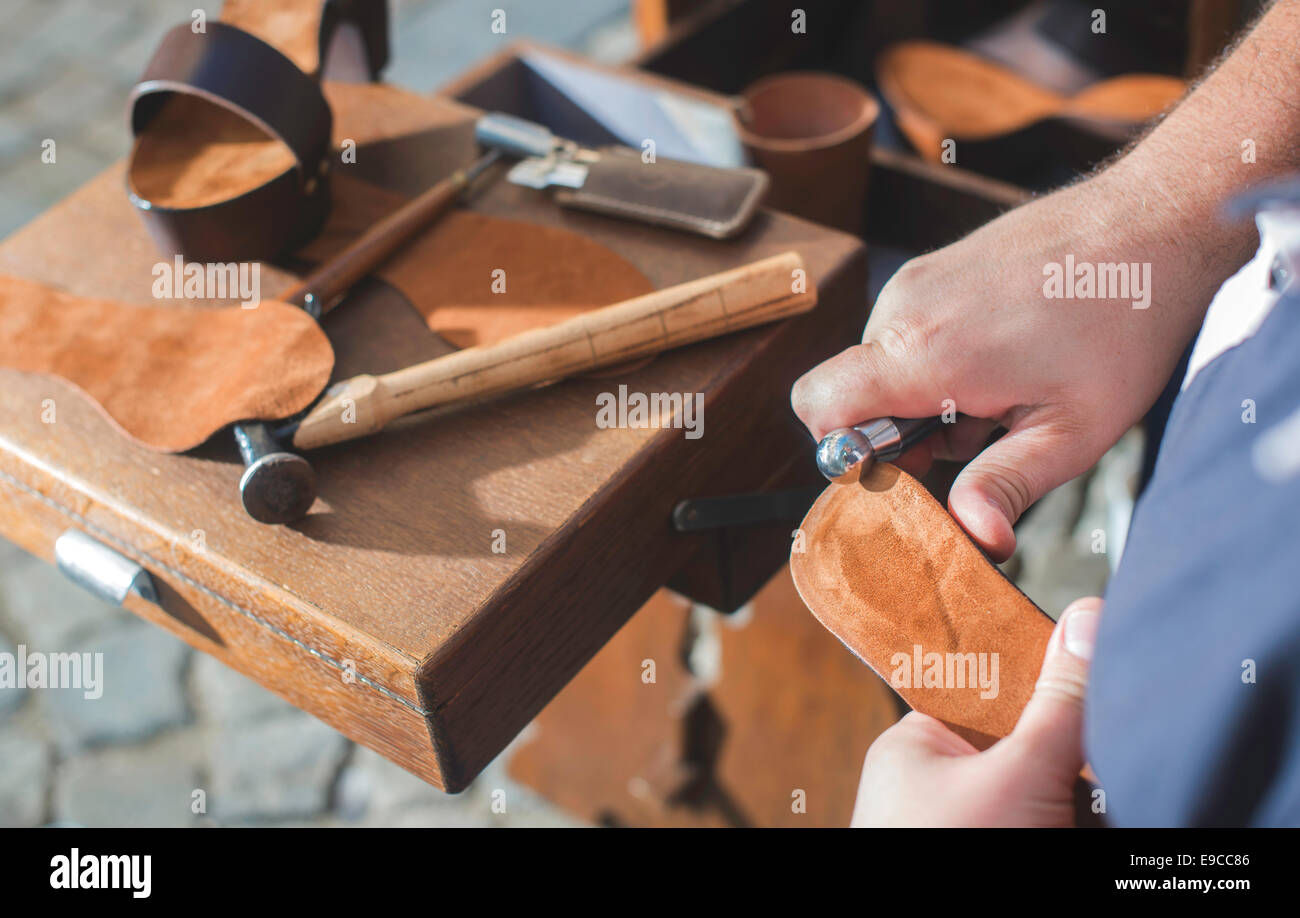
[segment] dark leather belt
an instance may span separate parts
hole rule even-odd
[[[132,130],[138,137],[174,93],[196,96],[234,112],[286,146],[294,156],[294,165],[273,179],[232,198],[192,208],[167,207],[150,201],[135,187],[128,170],[128,195],[141,213],[152,238],[164,253],[204,262],[228,262],[269,259],[304,242],[318,231],[328,211],[329,150],[333,117],[315,77],[307,75],[277,49],[249,33],[220,22],[209,22],[204,32],[194,32],[189,24],[178,25],[165,35],[129,99]]]

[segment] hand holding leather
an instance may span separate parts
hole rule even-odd
[[[973,827],[1076,826],[1080,786],[1087,792],[1088,786],[1077,779],[1084,762],[1082,746],[1083,702],[1093,644],[1102,604],[1099,598],[1078,599],[1065,612],[1052,636],[1034,694],[1011,735],[983,753],[931,717],[914,711],[879,736],[866,756],[852,823],[856,827],[950,826]]]
[[[1011,732],[1030,697],[1052,627],[1052,621],[991,564],[919,482],[890,464],[878,464],[857,484],[831,486],[820,496],[800,526],[801,539],[791,553],[791,572],[801,597],[820,622],[887,681],[912,707],[941,720],[977,748],[985,748]]]

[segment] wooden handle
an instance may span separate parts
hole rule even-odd
[[[301,282],[283,295],[281,299],[304,308],[314,303],[312,310],[318,316],[328,311],[348,289],[376,267],[384,262],[420,230],[438,217],[452,205],[461,191],[498,157],[493,151],[466,169],[458,170],[375,224],[331,259],[320,266]]]
[[[333,386],[299,424],[292,439],[295,447],[309,449],[374,433],[395,418],[429,408],[499,395],[583,372],[622,363],[672,348],[808,311],[816,304],[816,295],[797,252],[786,252],[748,265],[578,315],[552,326],[525,332],[488,347],[466,349],[378,377],[362,375]]]

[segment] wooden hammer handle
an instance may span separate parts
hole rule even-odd
[[[295,447],[308,449],[375,433],[391,420],[420,410],[499,395],[596,369],[622,363],[672,348],[808,311],[816,304],[816,295],[797,252],[787,252],[748,265],[588,312],[548,327],[525,332],[488,347],[466,349],[378,377],[358,376],[333,386],[298,425],[292,440]]]
[[[498,158],[498,153],[490,152],[468,167],[456,171],[379,221],[332,258],[325,262],[299,283],[281,296],[282,300],[304,308],[319,316],[331,309],[351,287],[378,266],[385,262],[411,239],[453,205],[462,191],[480,174]]]

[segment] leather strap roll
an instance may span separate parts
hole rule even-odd
[[[328,155],[332,124],[331,113],[317,82],[269,44],[237,28],[211,21],[204,32],[194,33],[188,24],[177,25],[164,37],[130,99],[132,128],[138,138],[156,120],[166,103],[178,94],[197,97],[238,115],[284,145],[292,155],[294,164],[269,181],[219,200],[188,208],[161,203],[139,187],[135,156],[128,174],[128,192],[160,250],[196,261],[225,262],[267,259],[303,242],[318,230],[328,208]]]

